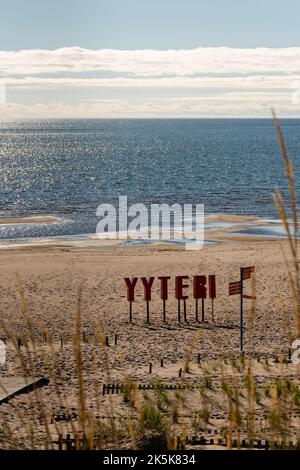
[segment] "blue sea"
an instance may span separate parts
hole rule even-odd
[[[88,120],[47,120],[0,123],[0,218],[41,215],[57,215],[61,219],[55,223],[0,225],[0,236],[2,240],[39,237],[82,236],[95,232],[97,223],[96,212],[97,206],[102,203],[117,204],[119,195],[127,195],[129,204],[141,202],[147,205],[154,203],[204,203],[206,214],[222,213],[259,216],[270,219],[279,218],[271,198],[276,186],[280,187],[286,196],[288,187],[284,174],[283,162],[272,119],[115,119],[111,120],[92,119]],[[281,123],[294,166],[296,186],[298,192],[300,179],[300,119],[284,119]]]

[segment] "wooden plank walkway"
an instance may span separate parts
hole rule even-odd
[[[35,388],[43,386],[48,384],[49,380],[43,377],[26,377],[17,376],[13,377],[0,377],[0,405],[6,402],[10,399],[21,393],[27,393],[35,389]]]

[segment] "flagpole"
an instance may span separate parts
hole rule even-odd
[[[243,269],[241,266],[240,271],[240,351],[243,355]]]

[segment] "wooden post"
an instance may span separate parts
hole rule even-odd
[[[261,449],[260,448],[262,447],[261,442],[261,441],[259,438],[257,441],[257,448]]]
[[[186,299],[184,299],[184,322],[187,323],[187,314],[186,303]]]
[[[70,435],[71,434],[67,434],[66,439],[66,449],[68,450],[72,450],[72,441]]]
[[[116,333],[115,336],[114,344],[117,345],[118,336]]]
[[[202,300],[202,322],[205,322],[205,302],[203,297]]]
[[[106,336],[105,341],[106,346],[109,347],[109,338],[110,337]]]
[[[267,439],[265,442],[265,449],[268,450],[269,450],[270,444],[269,446],[269,442]]]
[[[147,324],[150,324],[150,311],[149,306],[149,302],[147,299],[146,303],[147,319]]]
[[[211,302],[211,317],[213,323],[214,321],[214,300],[212,297]]]
[[[151,375],[152,371],[152,363],[149,363],[149,372]]]
[[[63,450],[63,439],[62,434],[59,434],[58,441],[58,450],[61,451]]]
[[[22,345],[22,342],[19,336],[17,341],[18,349],[20,349]]]
[[[129,304],[129,321],[131,325],[132,323],[132,301],[130,301]]]
[[[195,308],[195,318],[197,323],[199,323],[199,316],[198,303],[198,299],[196,299]]]
[[[181,319],[180,304],[180,300],[178,300],[178,323],[181,323]]]

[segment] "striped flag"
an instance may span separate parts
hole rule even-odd
[[[237,282],[233,282],[229,283],[229,296],[232,295],[233,295],[241,294],[241,282],[239,281],[235,281]]]
[[[251,278],[251,274],[255,272],[255,266],[252,266],[248,267],[243,267],[242,270],[242,279],[244,280],[249,279]]]

